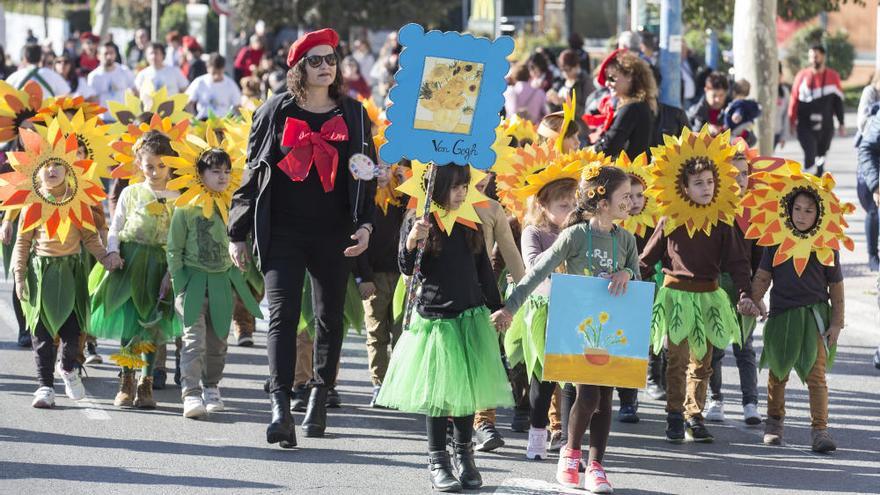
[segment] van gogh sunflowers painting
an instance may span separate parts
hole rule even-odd
[[[483,74],[483,64],[474,62],[435,57],[426,57],[419,93],[413,128],[469,135]]]

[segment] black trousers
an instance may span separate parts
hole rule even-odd
[[[26,326],[25,316],[22,309],[21,304],[16,294],[16,285],[13,281],[12,296],[12,305],[15,316],[18,326],[19,336],[29,331]]]
[[[334,386],[340,357],[343,337],[343,311],[348,280],[354,259],[343,256],[344,249],[352,244],[350,230],[338,231],[330,234],[306,236],[286,232],[273,226],[273,236],[268,255],[261,263],[265,284],[265,291],[269,308],[269,321],[267,339],[267,348],[270,376],[270,391],[291,391],[296,363],[296,335],[300,317],[304,277],[307,269],[311,280],[313,309],[315,315],[314,372],[313,385]]]
[[[807,124],[798,123],[796,131],[798,140],[804,152],[804,169],[809,170],[814,166],[817,157],[824,157],[830,147],[834,131],[833,123],[824,125],[818,130],[814,130]]]
[[[40,320],[32,337],[32,345],[38,376],[39,386],[54,387],[54,368],[57,357],[57,351],[54,343],[54,339]],[[72,312],[68,319],[64,322],[59,330],[62,368],[66,371],[72,371],[77,363],[77,358],[79,351],[79,344],[80,328],[75,313]]]

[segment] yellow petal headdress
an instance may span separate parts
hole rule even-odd
[[[72,226],[96,231],[91,208],[99,204],[106,196],[99,182],[89,178],[88,173],[92,164],[90,160],[77,160],[76,155],[78,144],[75,136],[69,135],[65,138],[60,132],[49,142],[33,130],[22,129],[20,134],[24,151],[8,153],[9,162],[15,172],[3,175],[5,180],[15,187],[4,200],[0,210],[21,210],[21,228],[23,233],[44,225],[50,238],[57,238],[64,243]],[[38,175],[42,167],[50,163],[63,165],[67,174],[67,194],[61,198],[52,197],[43,191]]]
[[[856,207],[851,203],[842,202],[833,191],[835,182],[831,173],[825,173],[822,178],[803,172],[799,163],[785,159],[783,166],[771,171],[760,171],[753,174],[756,181],[753,189],[749,191],[743,200],[743,205],[751,210],[750,226],[745,234],[748,239],[757,239],[757,243],[762,246],[779,245],[773,260],[773,266],[777,266],[792,258],[797,275],[803,274],[811,254],[815,252],[818,262],[829,267],[834,265],[834,251],[845,247],[852,251],[854,247],[853,240],[845,234],[847,223],[844,216],[853,212]],[[796,195],[804,191],[815,199],[818,206],[816,223],[810,231],[802,232],[795,227],[790,217],[790,204]],[[760,163],[764,169],[773,161],[782,161],[778,159]]]
[[[70,114],[74,114],[79,111],[83,112],[85,122],[90,121],[94,118],[100,119],[101,115],[108,110],[96,103],[85,100],[83,96],[60,96],[46,99],[36,115],[32,120],[35,122],[46,122],[54,118],[61,113]],[[71,119],[74,116],[70,115]]]
[[[43,94],[41,86],[33,80],[27,82],[21,90],[17,89],[4,81],[0,80],[0,143],[8,142],[18,136],[22,125],[36,116],[43,103]]]
[[[657,218],[656,213],[657,208],[654,197],[645,194],[645,205],[641,212],[637,215],[632,215],[625,220],[621,222],[624,228],[628,231],[639,237],[644,237],[648,229],[655,227]],[[637,178],[641,182],[645,192],[650,188],[653,179],[650,172],[647,154],[643,152],[632,160],[628,156],[625,152],[621,152],[615,162],[615,166],[621,169],[629,175]]]
[[[171,96],[167,95],[167,89],[163,86],[158,90],[145,95],[143,99],[139,98],[130,90],[126,90],[123,102],[112,101],[108,102],[109,110],[115,121],[111,126],[111,132],[115,134],[121,134],[127,131],[129,124],[133,124],[140,115],[147,112],[157,115],[162,119],[168,118],[173,125],[185,120],[190,120],[192,115],[184,110],[188,102],[188,97],[184,92]]]
[[[89,177],[94,179],[101,178],[110,178],[111,169],[116,163],[111,145],[112,138],[109,133],[110,127],[101,123],[99,114],[87,118],[85,108],[79,108],[73,117],[68,119],[66,113],[62,111],[47,119],[46,125],[35,126],[37,132],[47,140],[51,140],[59,131],[65,138],[73,134],[79,144],[84,148],[86,153],[85,157],[93,162],[89,170]]]
[[[555,145],[556,150],[561,153],[563,152],[563,145],[568,128],[574,122],[576,102],[576,93],[574,89],[571,90],[571,99],[562,103],[564,119],[558,136]]]
[[[120,136],[112,145],[115,152],[113,157],[119,164],[111,173],[111,178],[122,179],[128,179],[133,183],[139,182],[143,179],[136,162],[136,145],[139,139],[147,132],[153,130],[160,132],[168,136],[172,144],[185,140],[189,127],[189,120],[183,120],[173,125],[170,118],[162,118],[155,113],[149,123],[129,124],[127,131]]]
[[[684,226],[691,238],[698,230],[708,235],[718,222],[732,225],[735,217],[741,209],[735,178],[738,172],[731,162],[736,149],[729,144],[729,131],[713,137],[709,134],[708,127],[704,126],[700,132],[694,133],[685,127],[679,137],[664,135],[664,144],[651,149],[654,162],[651,171],[653,182],[646,193],[657,201],[657,217],[667,217],[664,231],[667,235],[679,227]],[[712,201],[707,205],[697,205],[687,196],[680,184],[687,164],[698,157],[707,158],[715,167],[716,191]]]
[[[457,210],[448,210],[432,199],[430,210],[434,215],[435,219],[442,230],[449,236],[456,222],[473,229],[476,229],[476,224],[481,222],[475,208],[488,206],[488,198],[478,191],[476,186],[487,174],[471,166],[470,175],[470,181],[465,201]],[[425,180],[428,169],[426,164],[416,161],[412,161],[412,176],[396,189],[410,196],[409,208],[415,208],[418,213],[422,212],[426,201]],[[446,166],[460,166],[451,164]]]

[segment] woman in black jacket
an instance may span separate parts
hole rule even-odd
[[[288,90],[272,96],[256,111],[248,145],[247,168],[241,187],[235,192],[229,219],[230,254],[237,267],[243,268],[249,256],[248,241],[253,240],[253,253],[264,277],[269,309],[267,348],[270,371],[269,387],[272,405],[272,421],[267,430],[267,441],[289,449],[297,444],[290,411],[290,398],[296,355],[296,331],[300,315],[303,284],[306,269],[311,279],[316,326],[314,362],[315,375],[302,428],[307,437],[322,437],[326,426],[326,399],[329,388],[334,386],[343,338],[343,310],[346,288],[354,257],[366,250],[372,230],[371,221],[376,184],[373,178],[358,178],[348,171],[349,158],[362,153],[376,161],[368,117],[360,103],[342,95],[337,53],[338,35],[329,28],[304,35],[291,46],[288,56]]]
[[[631,159],[643,152],[648,152],[654,140],[654,124],[657,113],[657,87],[651,70],[647,63],[634,53],[626,51],[618,51],[603,63],[600,69],[599,82],[606,85],[617,100],[614,117],[610,127],[600,139],[595,149],[614,157],[624,150]]]

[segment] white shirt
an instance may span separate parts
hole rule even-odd
[[[17,89],[21,89],[29,80],[33,80],[41,86],[44,98],[68,95],[71,90],[69,85],[62,76],[53,70],[43,67],[34,72],[34,66],[26,66],[18,70],[9,76],[5,81]],[[42,83],[36,76],[42,79]]]
[[[239,105],[241,98],[241,94],[239,89],[232,79],[224,75],[222,81],[216,82],[210,73],[198,77],[191,83],[186,92],[189,97],[189,101],[195,103],[197,111],[197,118],[204,119],[208,117],[210,112],[219,117],[225,116]]]
[[[72,96],[80,96],[86,99],[92,98],[96,96],[96,92],[94,90],[87,81],[86,77],[78,77],[78,84],[76,90],[72,90],[70,94]]]
[[[184,92],[189,84],[189,81],[184,76],[179,68],[167,65],[157,69],[151,66],[149,66],[137,73],[134,81],[135,87],[143,100],[146,93],[150,93],[165,86],[169,96]]]
[[[113,101],[124,102],[124,94],[126,90],[134,87],[134,76],[127,66],[116,63],[109,70],[101,65],[89,73],[87,82],[98,98],[98,103],[103,107],[108,108],[108,101]],[[102,117],[104,121],[112,121],[113,119],[108,110]]]

